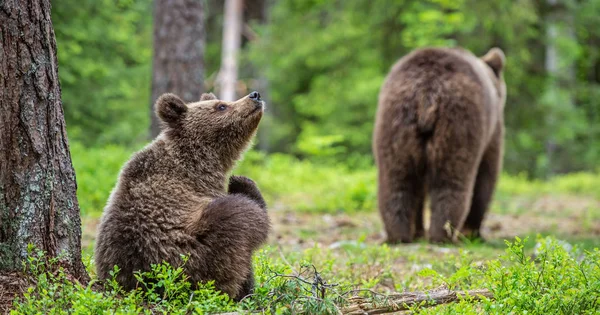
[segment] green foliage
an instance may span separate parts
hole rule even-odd
[[[136,274],[139,284],[138,289],[128,292],[123,291],[113,278],[119,271],[117,267],[111,273],[113,279],[106,281],[103,288],[99,289],[95,279],[86,286],[73,282],[58,263],[57,258],[47,259],[42,250],[37,250],[30,246],[28,259],[24,266],[24,273],[28,275],[34,285],[27,290],[22,297],[15,300],[11,314],[100,314],[109,310],[114,314],[203,314],[218,311],[232,311],[237,309],[235,303],[226,295],[215,290],[213,282],[206,283],[193,290],[184,274],[181,266],[175,268],[165,264],[153,265],[151,271]],[[183,262],[187,261],[184,256]]]
[[[234,171],[235,174],[247,176],[256,181],[264,196],[271,207],[287,207],[298,211],[321,212],[339,212],[374,211],[376,207],[377,190],[376,171],[373,166],[354,169],[344,165],[333,165],[301,160],[290,155],[280,154],[267,155],[256,151],[249,151]],[[71,153],[77,177],[78,187],[78,199],[83,215],[99,216],[117,180],[120,169],[133,153],[133,150],[111,145],[97,148],[86,148],[78,142],[71,142]],[[497,202],[510,202],[516,196],[525,196],[534,197],[547,194],[562,194],[588,196],[600,198],[600,175],[596,173],[574,173],[555,177],[546,181],[528,179],[523,175],[512,176],[504,173],[498,184],[496,196]]]
[[[82,214],[85,215],[99,215],[104,207],[111,192],[117,181],[119,172],[126,161],[130,158],[132,151],[120,146],[110,145],[99,148],[86,148],[78,142],[71,142],[70,149],[78,186],[77,195]]]
[[[527,179],[525,174],[513,176],[506,175],[502,176],[498,184],[498,198],[508,198],[518,195],[527,195],[532,196],[546,194],[557,194],[557,193],[586,195],[598,198],[600,198],[600,175],[597,173],[572,173],[567,175],[556,176],[545,181],[532,179],[534,180]]]
[[[61,0],[52,2],[52,16],[56,37],[63,105],[70,139],[75,139],[88,145],[113,143],[130,144],[144,140],[147,136],[150,113],[150,99],[151,31],[152,1],[148,0],[137,1],[129,0]]]
[[[371,211],[376,208],[377,189],[376,172],[374,166],[353,169],[345,165],[334,165],[312,162],[308,160],[300,160],[289,155],[277,154],[266,155],[255,151],[251,151],[246,154],[245,160],[235,169],[234,173],[247,176],[256,181],[271,206],[283,205],[300,211],[334,212],[338,211],[349,212],[365,210]],[[547,194],[561,194],[600,197],[600,175],[596,173],[574,173],[554,177],[547,181],[531,180],[523,175],[512,176],[504,173],[500,178],[497,189],[497,200],[511,200],[515,195],[534,197]]]
[[[220,312],[249,310],[254,311],[261,310],[268,314],[288,314],[300,311],[305,314],[336,314],[335,296],[326,292],[330,287],[321,277],[315,268],[301,267],[300,273],[294,274],[291,266],[279,261],[272,261],[265,251],[259,252],[255,259],[257,282],[255,293],[236,304],[226,295],[216,290],[212,281],[201,284],[195,289],[191,289],[191,283],[187,281],[183,267],[188,258],[182,255],[182,265],[174,268],[166,263],[152,265],[152,271],[135,273],[139,288],[128,292],[123,290],[114,279],[120,270],[116,266],[111,273],[112,279],[107,280],[100,289],[95,278],[86,287],[73,281],[64,271],[56,258],[48,259],[42,251],[29,246],[29,258],[24,264],[24,271],[33,285],[19,298],[14,300],[12,314],[93,314],[102,313],[108,310],[115,314],[202,314]],[[319,293],[313,293],[317,288]]]
[[[508,86],[508,98],[505,112],[507,128],[505,167],[511,173],[522,172],[539,177],[554,173],[578,170],[593,170],[600,155],[600,121],[598,97],[600,82],[597,72],[600,62],[596,43],[600,37],[600,0],[570,1],[560,17],[571,22],[575,33],[573,37],[561,33],[551,42],[544,38],[553,10],[545,6],[545,2],[504,0],[488,1],[465,0],[455,1],[432,0],[424,1],[319,1],[285,0],[273,4],[270,22],[259,29],[260,39],[252,43],[248,50],[248,58],[263,70],[271,85],[268,99],[275,119],[268,125],[271,150],[297,154],[317,161],[353,165],[359,158],[370,159],[371,137],[378,92],[385,75],[395,61],[415,48],[426,46],[463,46],[482,56],[491,46],[500,46],[507,55],[506,79]],[[545,72],[545,50],[549,44],[556,44],[561,64],[575,64],[575,82],[565,84]]]
[[[415,48],[426,46],[463,46],[480,55],[493,46],[501,46],[507,55],[506,78],[508,85],[508,98],[505,112],[507,129],[504,168],[510,173],[525,173],[530,177],[546,177],[551,174],[584,170],[593,172],[600,155],[600,55],[597,48],[600,37],[600,0],[564,1],[564,8],[550,8],[545,1],[521,0],[502,0],[488,1],[466,0],[387,1],[383,0],[324,1],[283,0],[270,3],[265,24],[250,23],[258,36],[246,42],[241,59],[240,75],[246,86],[251,87],[266,79],[270,88],[263,93],[269,105],[260,133],[261,149],[306,157],[316,162],[361,167],[371,163],[371,136],[378,92],[386,74],[395,61]],[[114,0],[53,1],[52,14],[57,41],[63,104],[70,138],[88,146],[111,144],[136,145],[146,138],[150,113],[152,1]],[[223,6],[222,1],[206,1],[207,38],[205,59],[208,89],[212,88],[219,68]],[[546,48],[554,44],[560,57],[558,74],[552,76],[546,69]],[[546,38],[550,26],[557,27],[557,38]]]
[[[556,23],[561,30],[568,24],[573,28],[573,37],[564,30],[552,42],[544,38],[553,11],[542,2],[501,0],[491,2],[471,0],[449,1],[438,0],[416,1],[312,1],[286,0],[273,3],[268,24],[254,25],[260,37],[249,44],[243,57],[244,65],[259,70],[269,80],[270,88],[266,95],[272,115],[265,119],[261,140],[269,150],[310,157],[316,161],[361,166],[370,160],[371,134],[378,91],[386,73],[396,60],[414,48],[426,46],[463,46],[483,55],[491,46],[500,46],[505,50],[508,60],[506,72],[509,93],[506,110],[507,134],[505,167],[510,172],[525,172],[530,176],[544,176],[552,173],[592,169],[600,156],[599,68],[600,56],[597,52],[597,42],[600,37],[600,0],[568,1],[561,18],[573,24]],[[52,15],[57,39],[63,99],[70,137],[88,146],[108,143],[137,144],[146,137],[149,114],[151,47],[151,1],[112,0],[92,1],[61,0],[54,3]],[[209,0],[207,7],[207,85],[211,87],[219,64],[222,4]],[[561,58],[561,68],[573,64],[575,77],[551,76],[545,71],[545,48],[555,43]],[[256,78],[247,78],[247,84],[256,85]]]
[[[337,314],[335,303],[339,301],[334,287],[326,282],[322,277],[323,270],[317,271],[316,267],[305,260],[297,261],[298,271],[286,261],[274,259],[268,255],[273,253],[271,248],[267,248],[258,252],[255,258],[255,271],[257,284],[253,296],[246,298],[242,301],[242,308],[246,310],[261,310],[269,314]]]
[[[587,254],[583,258],[576,255],[576,251],[569,251],[555,241],[548,242],[541,240],[540,254],[534,259],[525,254],[523,242],[517,237],[514,243],[507,242],[508,248],[504,260],[513,263],[504,267],[498,262],[491,262],[488,267],[489,286],[494,293],[496,300],[487,310],[503,314],[516,310],[527,310],[535,314],[555,313],[564,314],[590,314],[600,309],[600,251],[596,250]]]
[[[494,295],[494,299],[485,299],[480,303],[465,301],[458,303],[420,311],[419,314],[479,314],[482,310],[487,314],[595,314],[600,310],[600,250],[596,248],[593,252],[580,253],[577,249],[568,250],[554,239],[550,238],[537,240],[541,245],[537,256],[532,258],[525,252],[525,242],[517,237],[514,242],[505,241],[507,245],[506,253],[500,259],[489,261],[484,268],[471,264],[464,265],[453,275],[446,279],[433,270],[424,271],[421,275],[442,279],[452,287],[465,288],[487,287]]]
[[[267,156],[259,152],[251,151],[246,154],[245,160],[235,169],[234,173],[247,176],[255,180],[269,203],[275,205],[279,204],[290,206],[299,211],[310,211],[333,212],[338,211],[351,212],[359,210],[370,210],[375,208],[376,191],[375,178],[375,173],[372,168],[364,170],[352,170],[343,165],[335,166],[328,166],[316,164],[306,160],[299,160],[289,155],[275,154]]]
[[[432,250],[422,247],[408,256],[415,248],[364,244],[366,248],[338,252],[317,246],[300,251],[289,252],[283,256],[280,249],[266,247],[258,252],[254,260],[256,286],[254,294],[237,303],[215,290],[211,281],[192,291],[181,266],[173,267],[166,264],[153,265],[152,271],[136,274],[140,284],[137,290],[124,292],[113,279],[106,281],[101,289],[93,282],[86,286],[71,281],[54,259],[48,260],[41,251],[31,248],[24,270],[33,285],[22,297],[15,300],[11,314],[93,314],[108,311],[115,314],[198,314],[233,311],[259,311],[265,314],[338,314],[339,309],[349,305],[349,298],[358,294],[381,306],[391,303],[376,292],[381,289],[371,285],[364,276],[372,267],[382,263],[392,264],[396,260],[426,255]],[[412,277],[411,289],[430,290],[442,285],[453,290],[489,289],[495,298],[477,301],[467,298],[455,303],[429,308],[413,306],[411,311],[422,314],[534,314],[595,314],[600,308],[600,249],[583,252],[576,248],[568,249],[552,238],[538,238],[539,246],[536,257],[529,256],[525,240],[517,239],[513,242],[506,242],[506,253],[497,259],[481,262],[478,256],[467,250],[460,250],[458,255],[450,254],[443,259],[424,259],[433,265],[417,272],[418,277]],[[388,272],[380,270],[377,279],[389,279]],[[120,271],[116,268],[112,273],[113,277]]]

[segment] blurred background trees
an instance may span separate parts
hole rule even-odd
[[[160,132],[158,118],[154,112],[154,104],[160,95],[169,92],[177,95],[187,102],[193,102],[199,100],[203,91],[204,69],[205,30],[204,21],[204,2],[196,0],[154,0],[154,30],[152,76],[152,95],[149,107],[151,124],[150,129],[151,138],[156,137]]]
[[[396,60],[414,48],[431,45],[463,46],[480,55],[493,46],[500,46],[507,55],[506,79],[509,93],[505,112],[507,129],[506,138],[505,171],[543,178],[560,173],[584,170],[597,170],[600,152],[600,0],[429,0],[425,1],[359,0],[348,1],[336,0],[244,0],[243,5],[242,39],[238,62],[238,81],[235,88],[238,96],[253,90],[259,90],[268,104],[268,114],[261,128],[257,148],[269,153],[280,152],[327,164],[345,164],[352,167],[368,167],[372,165],[371,136],[378,92],[385,75]],[[148,140],[149,120],[148,105],[151,101],[152,26],[153,0],[55,0],[52,15],[56,31],[64,107],[70,139],[88,148],[113,144],[137,147]],[[214,90],[221,65],[224,1],[200,0],[203,4],[205,21],[204,90]]]

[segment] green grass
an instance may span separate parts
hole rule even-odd
[[[25,295],[14,302],[13,314],[82,314],[101,313],[108,310],[115,314],[181,314],[235,311],[259,311],[269,314],[335,314],[350,303],[348,298],[357,294],[385,305],[379,296],[369,292],[385,294],[391,291],[420,290],[436,289],[443,286],[453,290],[487,289],[494,293],[495,300],[485,299],[479,302],[465,301],[428,309],[418,305],[412,308],[413,312],[425,314],[478,314],[482,312],[493,314],[596,314],[600,309],[600,250],[584,251],[578,249],[566,250],[551,238],[536,240],[543,245],[536,257],[532,257],[526,241],[516,238],[514,242],[505,242],[505,253],[497,259],[486,260],[468,247],[433,254],[428,246],[416,246],[407,248],[368,244],[336,250],[315,246],[299,252],[287,252],[269,245],[256,254],[254,262],[257,284],[255,294],[236,304],[215,289],[211,282],[192,290],[180,268],[173,268],[165,264],[155,265],[152,271],[139,275],[140,289],[128,292],[122,291],[114,281],[108,281],[102,290],[92,289],[92,284],[85,286],[70,281],[53,259],[47,265],[42,252],[31,251],[25,270],[36,283]],[[400,272],[394,271],[394,261],[405,260],[412,267]],[[93,262],[88,261],[87,268],[93,268]]]
[[[123,292],[112,283],[103,291],[71,283],[59,272],[50,273],[29,267],[37,285],[15,304],[14,314],[40,313],[71,314],[101,313],[103,309],[118,314],[157,313],[181,314],[220,311],[259,310],[269,314],[287,314],[292,313],[321,314],[335,313],[347,303],[351,290],[371,290],[379,294],[409,291],[424,291],[444,286],[458,290],[486,288],[494,292],[495,300],[467,301],[431,308],[414,308],[414,313],[433,314],[545,314],[600,314],[600,287],[598,223],[600,219],[600,173],[581,173],[558,176],[547,181],[529,180],[523,176],[502,174],[487,223],[491,237],[485,242],[465,240],[461,245],[432,245],[423,241],[403,246],[381,245],[381,223],[376,210],[376,171],[373,166],[353,170],[343,165],[322,164],[281,154],[266,155],[250,150],[233,172],[254,179],[267,200],[274,228],[270,241],[255,257],[254,264],[257,281],[256,295],[236,304],[207,284],[194,292],[185,281],[179,269],[161,265],[145,276],[168,288],[169,296],[157,294],[156,290]],[[74,143],[72,153],[79,188],[78,194],[84,221],[84,241],[88,242],[84,256],[90,273],[94,278],[92,254],[94,227],[122,166],[134,151],[122,147],[86,148]],[[536,257],[532,256],[536,243],[547,238],[570,242],[576,251],[567,251],[559,246],[549,246]],[[380,296],[360,291],[362,295],[379,303],[385,303]],[[325,296],[315,293],[313,287],[326,290]],[[517,235],[524,239],[505,243]]]
[[[116,183],[120,169],[133,153],[133,151],[120,146],[107,146],[99,148],[87,148],[76,142],[72,142],[70,146],[71,155],[76,174],[77,186],[77,195],[82,215],[100,216],[110,193]]]
[[[257,182],[267,201],[272,206],[292,207],[295,211],[322,212],[326,213],[372,211],[376,208],[376,170],[374,166],[361,169],[350,169],[343,165],[324,165],[305,160],[299,160],[289,155],[275,154],[268,156],[255,151],[249,151],[234,172],[251,178]],[[78,197],[83,214],[97,216],[101,213],[109,194],[115,183],[122,165],[130,158],[134,151],[123,147],[113,146],[98,148],[86,148],[74,142],[70,147],[78,183]],[[542,195],[564,194],[600,198],[600,173],[578,173],[558,176],[548,181],[530,180],[522,176],[503,175],[499,181],[496,196],[496,201],[502,209],[509,209],[513,212],[527,212],[526,208],[519,208],[520,204],[513,202],[516,196],[527,201]]]

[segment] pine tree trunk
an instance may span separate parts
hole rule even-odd
[[[205,41],[204,18],[204,0],[155,0],[154,7],[154,45],[152,91],[152,97],[150,105],[151,119],[151,137],[154,138],[161,130],[153,108],[155,100],[162,94],[168,92],[175,93],[187,102],[198,101],[204,89],[203,85],[204,77],[204,53]]]
[[[234,101],[236,98],[236,88],[238,77],[238,57],[240,49],[243,19],[243,0],[226,0],[224,10],[222,53],[221,68],[219,72],[218,84],[219,88],[219,98],[228,101]]]
[[[60,256],[62,266],[75,278],[84,281],[89,279],[81,260],[81,225],[79,208],[76,196],[76,181],[69,151],[61,100],[56,53],[56,43],[50,15],[50,0],[0,0],[0,199],[0,274],[22,269],[21,263],[27,254],[27,245],[31,243],[43,250],[50,256]]]

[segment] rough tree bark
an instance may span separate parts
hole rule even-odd
[[[175,93],[188,102],[199,100],[200,96],[203,91],[205,34],[204,25],[204,0],[154,0],[154,45],[152,91],[152,97],[150,105],[151,123],[151,137],[153,138],[160,132],[159,123],[153,109],[154,103],[161,94],[168,92]]]
[[[220,100],[232,101],[236,99],[236,87],[238,79],[238,64],[237,60],[240,49],[243,19],[243,0],[225,0],[224,14],[223,33],[221,67],[217,80]]]
[[[71,275],[83,282],[89,278],[81,261],[81,225],[79,207],[76,196],[76,182],[66,134],[58,75],[55,36],[50,16],[51,8],[49,0],[0,0],[0,224],[0,274],[22,269],[21,263],[27,255],[27,244],[32,243],[52,256],[62,256],[61,264]]]

